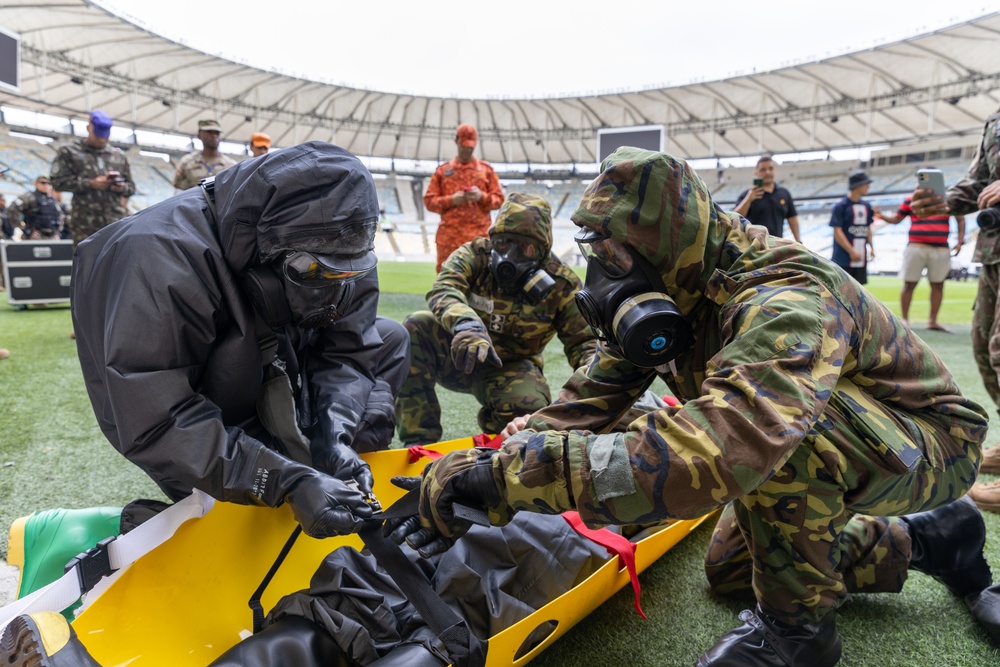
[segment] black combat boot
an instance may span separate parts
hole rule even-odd
[[[9,667],[102,667],[87,651],[68,622],[61,614],[54,612],[39,612],[17,616],[7,625],[0,640],[0,664]]]
[[[831,612],[819,622],[796,625],[787,624],[767,616],[758,606],[756,611],[743,610],[738,617],[745,624],[722,636],[713,647],[699,658],[696,667],[831,667],[839,661],[842,649],[840,636],[836,629],[835,614]]]
[[[968,496],[933,510],[900,517],[909,529],[912,545],[910,568],[928,574],[947,586],[955,594],[963,598],[978,594],[991,585],[993,577],[983,552],[986,535],[986,526],[979,510]]]

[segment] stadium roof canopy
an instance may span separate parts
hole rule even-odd
[[[638,125],[665,125],[668,151],[691,158],[720,157],[827,150],[870,144],[903,144],[980,133],[984,119],[1000,105],[1000,12],[902,41],[811,63],[738,77],[670,87],[576,97],[463,99],[380,92],[311,81],[240,64],[167,40],[83,0],[0,0],[0,26],[22,35],[22,75],[19,95],[0,91],[0,102],[37,111],[85,117],[91,108],[102,108],[120,125],[162,132],[194,132],[196,120],[209,114],[221,120],[226,140],[247,142],[252,131],[267,131],[278,146],[313,140],[332,141],[357,154],[402,159],[440,160],[454,155],[454,127],[463,122],[478,126],[481,156],[502,163],[560,164],[594,162],[597,129]]]

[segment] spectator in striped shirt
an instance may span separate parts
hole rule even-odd
[[[925,268],[930,286],[930,310],[927,329],[949,333],[949,329],[939,323],[937,319],[943,298],[943,284],[950,272],[952,254],[957,255],[961,249],[965,238],[965,216],[955,215],[958,233],[956,246],[949,252],[950,215],[935,215],[924,218],[917,217],[911,208],[909,195],[903,201],[895,214],[880,216],[888,224],[898,224],[909,216],[910,226],[901,273],[904,283],[900,294],[901,314],[904,321],[909,323],[909,311],[914,291]]]

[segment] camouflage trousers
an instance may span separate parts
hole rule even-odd
[[[430,311],[418,311],[405,318],[404,325],[410,335],[410,372],[396,400],[396,421],[399,438],[405,444],[439,442],[442,436],[441,409],[434,387],[437,383],[450,390],[473,395],[482,406],[478,413],[478,424],[484,433],[498,433],[513,417],[532,413],[550,403],[551,393],[541,369],[531,359],[504,359],[501,369],[479,364],[468,376],[455,368],[451,358],[451,344],[453,335],[443,328]]]
[[[788,623],[815,622],[838,607],[850,592],[898,592],[905,581],[912,552],[908,527],[897,518],[886,518],[933,509],[962,497],[974,482],[981,455],[980,443],[956,440],[943,428],[890,410],[871,400],[861,406],[839,400],[837,391],[820,420],[782,468],[763,485],[727,506],[717,524],[704,564],[712,588],[723,594],[753,593],[764,612]],[[880,418],[893,427],[879,435],[860,432],[852,415],[856,410],[881,410]]]
[[[978,283],[978,289],[974,307],[971,338],[975,361],[987,391],[996,406],[1000,410],[1000,383],[997,378],[1000,371],[1000,320],[998,292],[1000,292],[1000,264],[988,264],[981,267]]]

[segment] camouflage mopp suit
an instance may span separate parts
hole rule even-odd
[[[543,374],[543,348],[558,334],[571,368],[578,368],[594,354],[597,342],[578,309],[573,296],[582,284],[578,276],[551,253],[552,239],[550,207],[543,198],[513,192],[502,206],[489,234],[510,234],[530,240],[542,251],[542,266],[556,281],[555,287],[537,304],[523,292],[508,295],[500,290],[489,267],[492,242],[487,236],[462,244],[444,264],[427,296],[430,311],[417,311],[403,321],[411,337],[411,371],[396,401],[397,425],[400,438],[406,444],[436,442],[442,437],[441,410],[434,388],[436,383],[455,391],[473,394],[482,406],[478,416],[479,427],[488,433],[500,432],[513,417],[531,413],[551,403],[551,392]],[[456,325],[469,320],[482,322],[504,366],[482,366],[469,375],[456,368],[449,353]]]
[[[1000,383],[997,378],[1000,371],[1000,300],[1000,229],[984,231],[980,229],[972,261],[982,263],[979,279],[979,285],[973,313],[972,334],[973,353],[984,384],[995,404],[1000,410]],[[979,148],[966,176],[947,190],[946,201],[953,215],[966,215],[978,210],[977,198],[984,188],[991,183],[1000,179],[1000,109],[987,119]]]
[[[623,147],[609,157],[572,218],[575,223],[631,247],[661,275],[667,291],[693,329],[693,344],[675,360],[654,369],[635,366],[602,345],[588,367],[571,376],[554,404],[531,415],[527,429],[507,440],[490,462],[501,505],[491,508],[491,519],[500,524],[518,509],[554,513],[575,508],[589,525],[634,524],[695,517],[725,507],[707,558],[710,581],[722,592],[752,589],[764,614],[793,626],[823,620],[853,590],[899,590],[912,554],[909,535],[898,519],[877,519],[939,508],[964,495],[975,480],[987,427],[985,410],[963,396],[942,360],[882,304],[836,266],[794,242],[767,235],[767,231],[717,207],[704,183],[684,161],[665,154]],[[624,434],[604,434],[610,423],[659,374],[682,402],[633,422]],[[467,462],[457,454],[434,462],[426,473],[422,491],[431,497]],[[421,523],[448,537],[437,514],[421,512]]]

